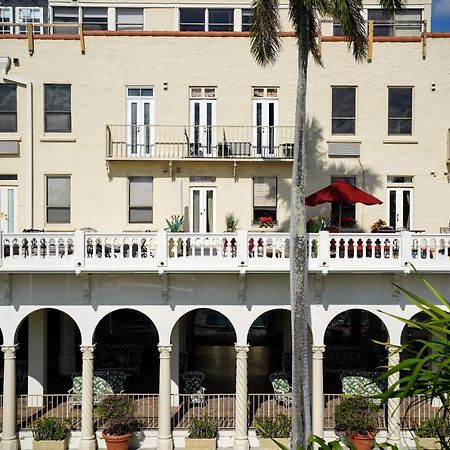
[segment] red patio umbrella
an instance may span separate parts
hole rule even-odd
[[[305,198],[305,204],[308,206],[315,206],[320,204],[329,202],[332,203],[339,203],[339,230],[341,227],[342,204],[352,204],[361,203],[367,205],[383,204],[382,201],[370,194],[348,183],[342,179],[338,179],[328,186],[310,195]]]

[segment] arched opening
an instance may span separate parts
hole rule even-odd
[[[250,347],[248,355],[248,385],[249,393],[270,393],[274,391],[270,380],[270,375],[275,372],[284,372],[290,380],[291,374],[292,353],[291,348],[291,320],[290,311],[278,309],[264,313],[255,320],[251,326],[248,334],[247,341]]]
[[[364,373],[374,373],[382,371],[381,366],[386,365],[387,349],[374,341],[388,342],[388,333],[386,327],[379,317],[369,311],[358,309],[352,309],[343,312],[334,317],[326,329],[324,341],[325,346],[324,361],[324,392],[328,394],[335,394],[343,392],[342,381],[342,376]]]
[[[38,396],[44,394],[67,394],[72,385],[72,375],[76,372],[81,370],[81,354],[79,348],[81,341],[81,336],[78,326],[70,316],[65,313],[55,309],[48,308],[35,311],[29,314],[20,324],[16,332],[15,342],[19,344],[16,354],[16,365],[17,393]]]
[[[102,378],[106,377],[112,385],[114,391],[129,393],[154,393],[159,391],[159,372],[158,333],[154,324],[145,314],[131,309],[121,309],[108,314],[99,322],[95,330],[94,337],[96,344],[94,362],[95,374]]]
[[[412,342],[420,339],[425,341],[431,340],[431,333],[426,330],[420,328],[414,327],[406,323],[402,331],[401,340],[401,344],[410,343],[410,347],[403,349],[400,355],[400,359],[403,360],[415,356],[415,352],[420,350],[423,346],[418,342]],[[410,320],[414,322],[427,322],[430,318],[427,314],[423,312],[419,312],[413,316]]]
[[[180,383],[180,392],[186,392],[185,377],[186,372],[201,372],[203,376],[202,385],[208,394],[229,393],[235,393],[235,378],[236,356],[235,348],[236,334],[233,326],[226,316],[214,310],[201,308],[191,311],[180,318],[172,332],[172,341],[178,348],[178,363]]]

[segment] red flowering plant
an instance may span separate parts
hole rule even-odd
[[[273,228],[274,224],[273,218],[269,216],[261,216],[263,217],[259,217],[258,221],[260,229],[261,228]]]
[[[356,219],[355,221],[354,217],[348,216],[346,217],[342,217],[341,220],[341,226],[345,228],[351,228],[356,226]]]
[[[100,401],[96,409],[97,418],[100,426],[104,427],[103,433],[110,436],[123,436],[139,429],[140,425],[139,420],[134,417],[134,411],[135,409],[133,401],[129,396],[123,395],[107,395]]]

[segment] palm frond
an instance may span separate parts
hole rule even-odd
[[[335,0],[335,5],[334,18],[340,22],[344,36],[349,40],[348,45],[357,61],[361,61],[365,59],[367,55],[367,34],[365,22],[362,15],[362,0]]]
[[[263,66],[274,63],[277,59],[281,43],[279,35],[281,27],[278,5],[278,0],[253,0],[252,7],[251,45],[251,52],[259,64]]]
[[[405,5],[405,1],[403,0],[379,0],[380,6],[383,8],[391,11],[401,9]]]

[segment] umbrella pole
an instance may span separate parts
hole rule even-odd
[[[338,227],[340,233],[341,231],[341,226],[342,210],[342,203],[340,203],[339,206],[339,218]]]

